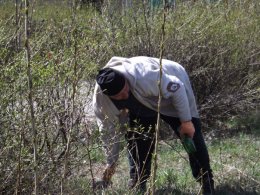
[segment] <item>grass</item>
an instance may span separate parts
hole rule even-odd
[[[211,165],[214,172],[214,177],[216,189],[216,194],[222,195],[223,194],[260,194],[260,138],[253,135],[239,133],[233,137],[220,139],[215,138],[207,142],[211,160]],[[199,194],[200,190],[200,185],[193,179],[185,151],[180,145],[179,140],[167,141],[167,145],[164,141],[160,141],[159,150],[158,169],[156,181],[156,194]],[[109,189],[104,191],[105,194],[131,194],[134,193],[127,190],[127,181],[129,177],[128,172],[128,166],[125,151],[121,154],[119,166],[113,178],[113,185]]]

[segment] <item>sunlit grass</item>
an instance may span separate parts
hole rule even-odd
[[[207,143],[211,160],[211,165],[213,170],[216,189],[217,194],[223,194],[250,193],[255,194],[260,193],[260,154],[259,156],[260,141],[259,137],[255,137],[251,135],[242,134],[238,134],[233,137],[225,139],[224,137],[220,139],[216,138]],[[157,194],[183,194],[187,193],[196,194],[200,193],[200,184],[193,179],[187,159],[187,156],[179,141],[174,140],[172,141],[166,141],[170,144],[165,144],[165,142],[161,142],[159,146],[159,155],[156,183]],[[128,165],[125,153],[122,152],[118,169],[113,178],[113,183],[112,187],[105,191],[109,194],[115,194],[119,193],[128,194],[132,194],[127,188],[127,181],[129,178],[128,169]]]

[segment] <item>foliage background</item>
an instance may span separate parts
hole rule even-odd
[[[39,193],[57,194],[61,192],[71,194],[87,194],[91,192],[91,179],[98,174],[104,162],[101,147],[91,109],[91,98],[95,73],[113,56],[123,56],[128,57],[140,55],[158,57],[160,50],[162,15],[162,7],[152,9],[146,1],[133,1],[132,7],[125,8],[112,1],[104,1],[101,12],[90,5],[81,4],[76,1],[55,1],[30,1],[29,14],[29,25],[30,63],[31,67],[34,116],[37,138],[37,170],[39,178]],[[256,0],[226,1],[177,1],[167,14],[165,32],[164,57],[182,64],[188,71],[195,91],[208,143],[215,160],[216,178],[218,184],[236,183],[231,186],[232,190],[225,188],[228,192],[244,192],[248,190],[259,194],[259,147],[260,116],[259,112],[260,82],[260,3]],[[28,66],[25,54],[25,38],[24,21],[25,13],[24,2],[17,0],[16,3],[2,0],[0,4],[0,153],[0,193],[5,194],[28,194],[33,193],[35,170],[33,155],[33,130],[31,125],[32,117],[30,111],[28,76]],[[166,161],[169,157],[173,168],[184,170],[185,176],[181,175],[161,163],[159,174],[158,193],[167,187],[186,193],[197,191],[196,185],[187,179],[186,168],[177,166],[180,158],[178,153],[172,153],[172,147],[183,153],[175,139],[170,139],[161,146],[161,158]],[[232,172],[230,180],[219,173],[225,169],[223,163],[238,170],[237,160],[241,161],[239,187],[237,185],[237,175]],[[115,183],[119,182],[127,167],[122,150],[122,163]],[[106,193],[127,193],[119,188],[114,188]],[[163,137],[173,137],[168,134]]]

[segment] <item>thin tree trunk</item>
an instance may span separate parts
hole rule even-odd
[[[16,41],[15,39],[16,43],[16,51],[20,50],[19,49],[19,42],[18,38],[19,40],[18,36],[19,37],[18,33],[19,29],[19,20],[18,5],[18,0],[15,0],[15,8],[16,12],[15,16],[16,24]]]
[[[158,143],[158,139],[160,127],[160,111],[162,95],[161,92],[161,81],[163,73],[162,70],[162,62],[164,47],[165,29],[166,17],[166,13],[167,9],[166,6],[164,7],[163,16],[162,32],[161,36],[160,55],[160,62],[159,60],[160,68],[160,77],[158,82],[159,94],[158,104],[157,111],[158,113],[157,118],[157,122],[155,132],[155,148],[153,158],[153,162],[151,180],[151,184],[152,190],[151,194],[154,195],[155,193],[155,183],[157,168],[157,159]],[[165,2],[164,6],[166,4]]]
[[[24,1],[25,5],[25,48],[26,60],[27,68],[28,86],[29,92],[28,97],[30,110],[31,120],[31,130],[33,134],[33,146],[34,154],[33,152],[34,164],[34,194],[37,195],[38,193],[38,176],[37,171],[38,173],[37,166],[37,130],[35,126],[34,106],[33,105],[33,84],[32,77],[31,62],[30,64],[31,57],[29,41],[29,26],[28,28],[29,22],[29,0],[26,0]]]
[[[19,0],[15,0],[15,22],[16,26],[15,39],[15,48],[17,52],[20,50],[21,46],[21,35],[20,31],[21,25],[21,10],[23,5],[21,1],[19,4]]]
[[[150,31],[151,27],[150,29],[147,18],[147,13],[146,8],[147,6],[145,2],[143,0],[142,4],[143,8],[143,14],[145,22],[146,29],[147,33],[148,45],[148,55],[151,56],[151,35]]]
[[[15,193],[16,195],[19,194],[21,182],[21,160],[22,142],[22,129],[20,129],[19,136],[19,150],[18,157],[17,174],[16,182]],[[18,52],[20,47],[19,34],[20,22],[19,11],[18,4],[18,0],[15,0],[15,8],[16,14],[15,12],[16,29],[16,37],[15,41],[16,45],[15,44],[16,50],[16,52]]]
[[[72,35],[74,40],[74,44],[73,67],[73,74],[72,89],[71,102],[72,100],[70,115],[69,113],[70,119],[70,125],[68,134],[67,138],[67,142],[66,147],[64,158],[64,168],[61,185],[61,194],[63,194],[64,190],[64,184],[65,182],[68,169],[68,163],[70,150],[71,144],[71,137],[72,131],[74,124],[75,103],[75,98],[77,87],[78,77],[77,73],[78,69],[77,58],[78,47],[77,38],[77,30],[76,17],[77,1],[75,0],[73,1],[72,10],[72,24],[75,24],[75,26],[72,32]]]
[[[21,128],[19,135],[19,151],[17,170],[17,178],[16,183],[15,194],[18,195],[20,191],[21,179],[21,160],[22,144],[22,130]]]

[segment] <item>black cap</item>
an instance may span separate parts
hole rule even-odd
[[[102,90],[104,94],[109,95],[107,96],[112,96],[117,94],[124,88],[125,84],[125,78],[123,74],[111,68],[104,68],[106,69],[101,69],[96,77],[96,81]]]

